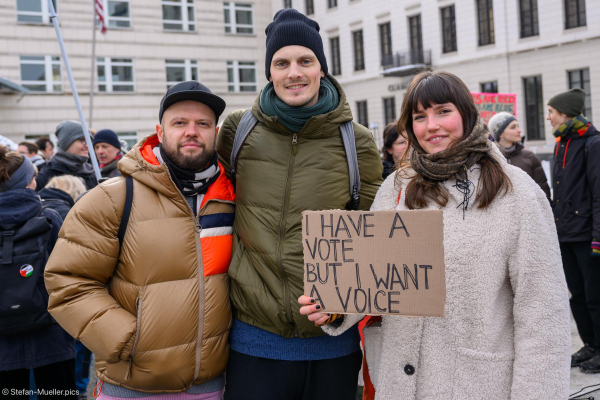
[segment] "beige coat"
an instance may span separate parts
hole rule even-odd
[[[224,373],[229,353],[228,337],[231,321],[227,272],[231,257],[232,239],[233,188],[221,169],[221,176],[208,189],[199,213],[200,225],[187,202],[173,183],[165,166],[159,164],[151,149],[158,143],[155,135],[137,144],[118,164],[123,176],[132,175],[134,182],[133,205],[120,257],[117,235],[125,200],[125,182],[123,178],[114,178],[93,189],[78,201],[68,215],[61,229],[58,241],[46,266],[45,281],[50,295],[49,311],[66,331],[79,340],[95,354],[97,374],[101,380],[135,390],[149,392],[180,392],[195,384],[200,384]],[[212,223],[202,225],[205,217]]]
[[[443,210],[447,300],[444,318],[413,318],[384,316],[381,325],[368,327],[364,330],[367,361],[378,400],[399,399],[433,400],[510,399],[567,399],[570,371],[570,319],[567,288],[562,268],[556,231],[548,201],[539,186],[523,171],[500,160],[512,183],[513,191],[496,199],[488,209],[482,210],[470,206],[463,219],[462,196],[453,186],[456,181],[450,180],[443,183],[450,193],[448,204]],[[397,207],[399,188],[406,188],[408,180],[400,180],[396,186],[394,173],[382,184],[371,210],[406,210],[403,194]],[[323,327],[330,335],[338,335],[363,317],[348,314],[340,328]],[[480,170],[475,165],[467,175],[477,188]],[[414,374],[405,373],[405,366],[414,366]],[[438,205],[430,204],[429,209],[437,209]]]

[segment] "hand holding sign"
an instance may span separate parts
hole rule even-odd
[[[321,306],[320,310],[329,313],[354,313],[378,315],[444,316],[445,280],[443,245],[443,223],[441,211],[381,211],[369,212],[330,210],[326,211],[307,211],[303,213],[304,277],[304,294]],[[305,313],[318,320],[326,315],[311,309]]]

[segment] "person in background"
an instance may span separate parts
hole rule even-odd
[[[0,317],[0,386],[4,390],[14,389],[25,391],[29,389],[30,369],[33,369],[37,389],[46,390],[71,390],[72,394],[60,398],[75,399],[75,386],[74,369],[75,347],[73,338],[48,316],[44,302],[44,293],[40,294],[39,307],[30,308],[38,303],[26,303],[28,314],[11,316],[7,311],[9,304],[21,304],[24,300],[15,293],[4,289],[0,293],[3,310]],[[42,208],[42,202],[36,192],[35,168],[28,158],[16,152],[9,152],[6,147],[0,145],[0,230],[4,239],[0,244],[0,262],[2,274],[0,278],[5,282],[22,282],[23,288],[27,286],[26,279],[35,279],[39,273],[40,280],[44,275],[29,264],[19,268],[24,261],[25,249],[20,247],[28,234],[38,238],[30,252],[34,254],[39,251],[40,243],[43,247],[41,269],[48,254],[52,252],[63,220],[55,210]],[[8,235],[11,231],[16,232],[12,241],[13,251],[8,248]],[[27,393],[9,397],[3,393],[3,398],[20,399],[28,399]],[[36,309],[40,309],[39,316],[34,321],[28,318]],[[17,270],[10,269],[11,261],[7,258],[11,255]],[[13,334],[7,331],[9,327],[19,330]],[[14,281],[9,273],[15,274],[20,281]],[[15,318],[19,318],[18,326],[14,324]],[[54,396],[38,396],[42,398],[54,398]],[[24,330],[25,320],[29,328]],[[18,263],[15,257],[22,257]],[[48,320],[42,325],[40,320]],[[38,265],[30,261],[37,269]],[[41,293],[33,287],[34,292]],[[32,275],[26,275],[22,272],[27,272]]]
[[[36,143],[42,156],[47,160],[45,161],[49,161],[52,156],[53,154],[54,156],[54,144],[46,137],[42,137],[37,140]]]
[[[39,172],[44,165],[46,164],[46,160],[38,153],[39,147],[35,144],[27,141],[19,143],[17,151],[18,152],[28,157],[33,164],[37,168]]]
[[[111,178],[121,176],[121,174],[117,168],[118,161],[122,158],[123,154],[121,150],[122,145],[116,133],[109,129],[104,129],[99,131],[94,135],[93,142],[94,150],[98,160],[99,166],[101,170],[101,174],[103,178]]]
[[[600,133],[582,114],[585,101],[585,92],[580,89],[572,89],[552,97],[548,102],[548,116],[556,141],[552,181],[553,191],[553,209],[558,235],[564,270],[571,295],[570,304],[579,334],[584,344],[582,348],[572,355],[571,367],[579,366],[584,373],[600,373],[600,139]]]
[[[384,130],[384,144],[382,150],[383,156],[382,160],[383,166],[383,179],[386,179],[389,175],[395,171],[398,161],[403,157],[408,160],[409,154],[406,150],[408,146],[408,140],[405,131],[399,132],[397,123],[394,122],[387,125]]]
[[[509,162],[525,171],[540,187],[546,195],[549,201],[551,200],[550,188],[539,158],[532,152],[524,148],[524,147],[518,120],[512,114],[505,112],[501,112],[494,115],[489,121],[488,126],[494,138],[494,140],[506,154]]]
[[[467,86],[455,75],[441,71],[419,73],[412,81],[404,97],[400,125],[406,127],[411,149],[410,163],[388,177],[379,190],[371,210],[441,210],[443,214],[443,237],[446,289],[445,317],[407,317],[383,315],[380,327],[368,326],[364,329],[366,357],[377,400],[398,399],[409,400],[492,399],[496,400],[545,398],[567,399],[569,387],[569,360],[571,341],[567,288],[562,271],[557,238],[549,202],[524,171],[508,164],[498,148],[489,139],[489,130],[481,118]],[[331,318],[306,296],[299,298],[302,314],[309,314],[309,320],[322,325]],[[360,315],[346,315],[322,327],[330,335],[339,335],[364,317]]]
[[[43,170],[38,174],[37,179],[38,190],[44,188],[49,181],[55,176],[68,175],[78,176],[84,180],[87,190],[95,187],[98,183],[91,164],[88,162],[89,158],[89,151],[84,136],[83,128],[79,122],[73,121],[64,121],[58,125],[55,133],[58,139],[58,150],[47,163]]]
[[[71,209],[75,202],[86,190],[85,184],[81,178],[70,175],[62,175],[51,179],[44,189],[39,192],[44,207],[52,208],[58,212],[64,220],[69,210]]]

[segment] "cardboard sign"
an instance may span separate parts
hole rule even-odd
[[[471,93],[474,101],[479,111],[481,117],[484,121],[487,124],[494,115],[500,112],[507,112],[517,117],[516,94],[481,93],[474,92],[476,93]]]
[[[445,274],[443,240],[443,225],[442,210],[386,211],[362,211],[328,210],[324,211],[306,211],[302,213],[303,244],[304,250],[304,294],[316,299],[325,312],[348,314],[423,316],[444,316],[445,295]]]

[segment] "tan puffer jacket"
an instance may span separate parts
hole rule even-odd
[[[92,190],[77,202],[67,217],[59,235],[59,239],[46,267],[45,280],[50,295],[49,311],[65,330],[78,339],[96,355],[97,376],[103,381],[144,392],[179,392],[224,374],[229,354],[228,337],[231,324],[231,314],[226,273],[231,259],[234,195],[232,186],[221,168],[221,176],[210,187],[204,198],[198,220],[172,180],[165,166],[159,164],[151,149],[159,143],[154,135],[141,141],[118,164],[124,176],[131,175],[134,180],[133,205],[120,257],[117,235],[125,200],[125,182],[123,178],[114,178]]]

